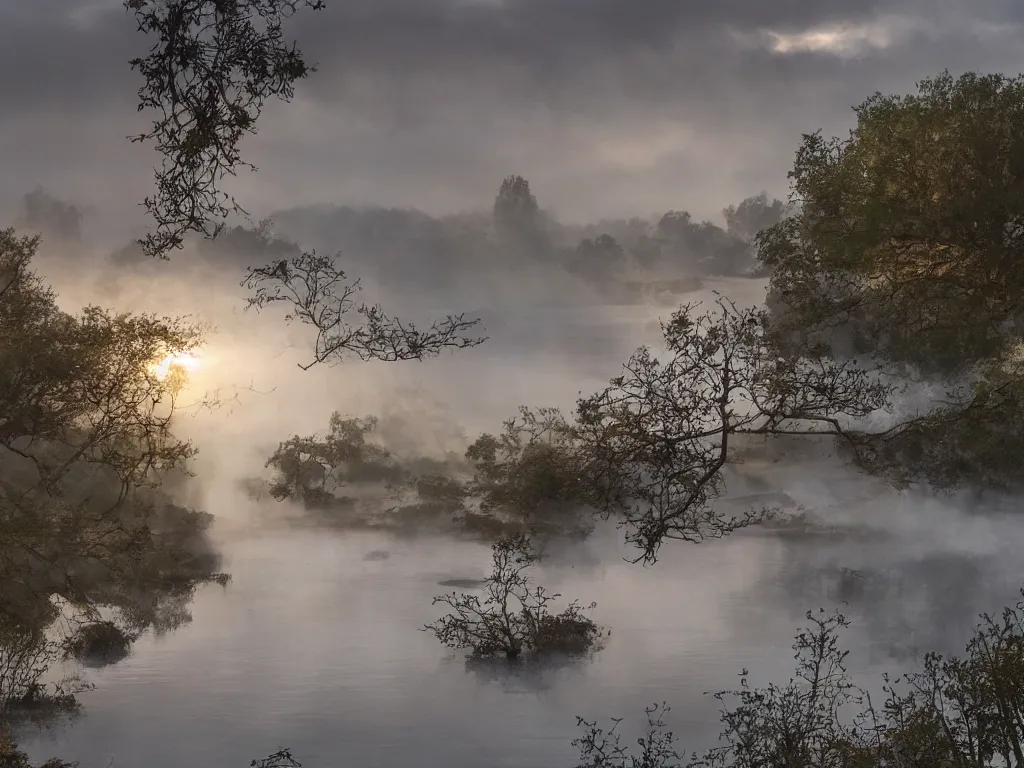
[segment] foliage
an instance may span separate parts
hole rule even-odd
[[[38,237],[20,238],[10,229],[0,232],[0,396],[0,448],[34,465],[39,486],[50,491],[77,461],[101,465],[114,472],[125,487],[149,480],[153,473],[179,467],[194,451],[188,443],[176,440],[170,433],[171,419],[181,376],[159,377],[150,367],[165,356],[190,352],[202,343],[201,329],[182,320],[169,320],[146,315],[115,315],[90,306],[78,317],[59,311],[53,294],[29,267],[39,242]]]
[[[1024,79],[968,73],[954,80],[947,72],[918,84],[918,93],[905,96],[874,95],[856,108],[857,126],[846,140],[805,135],[790,176],[799,212],[758,236],[759,259],[772,270],[769,298],[777,328],[776,345],[809,348],[837,357],[858,357],[891,372],[925,379],[949,393],[944,401],[871,446],[876,455],[866,465],[904,483],[923,481],[941,487],[1019,487],[1022,405],[1020,354],[1024,312],[1024,280],[1018,264],[1024,237],[1024,128]]]
[[[759,766],[785,766],[789,768],[866,768],[879,764],[868,761],[870,745],[879,743],[873,732],[875,720],[866,721],[860,710],[870,699],[849,680],[844,663],[848,652],[839,647],[837,631],[849,624],[843,615],[807,612],[808,627],[799,632],[794,643],[796,674],[786,685],[771,684],[762,690],[749,687],[747,670],[742,671],[739,690],[717,692],[714,697],[722,703],[720,745],[699,758],[695,755],[685,762],[676,749],[677,740],[663,719],[669,709],[665,704],[647,709],[648,726],[647,735],[639,740],[642,755],[636,756],[622,744],[616,725],[606,732],[595,723],[578,718],[578,723],[586,732],[573,742],[581,751],[581,768],[625,768],[630,765],[651,768],[748,768]]]
[[[1012,268],[1020,247],[1019,161],[1023,154],[1024,80],[968,75],[956,81],[946,75],[920,84],[920,96],[901,98],[876,96],[857,109],[858,126],[847,143],[806,136],[794,168],[794,209],[756,197],[726,213],[735,235],[781,218],[755,237],[763,265],[771,269],[772,302],[765,309],[743,309],[719,299],[716,312],[699,315],[695,305],[683,305],[663,327],[667,358],[663,363],[649,347],[637,351],[606,390],[579,400],[574,419],[561,421],[562,454],[574,457],[570,471],[598,510],[617,516],[645,561],[652,562],[665,538],[698,541],[764,520],[763,511],[728,518],[715,508],[735,435],[833,435],[859,466],[902,484],[923,480],[947,489],[969,484],[1011,491],[1018,486],[1024,419],[1021,272]],[[911,365],[939,379],[949,390],[945,403],[899,417],[887,428],[867,420],[879,411],[890,411],[910,384],[896,385]],[[683,212],[666,214],[657,227],[662,238],[692,245],[713,231]]]
[[[746,198],[737,205],[731,205],[723,210],[727,233],[746,242],[754,242],[758,233],[778,224],[791,212],[788,205],[777,199],[769,200],[767,193],[763,192],[756,196]]]
[[[662,363],[649,348],[641,348],[624,366],[625,371],[602,392],[579,400],[573,432],[587,458],[587,486],[604,490],[599,508],[622,516],[628,539],[642,549],[641,558],[652,563],[663,539],[694,541],[721,536],[764,519],[755,510],[739,517],[725,517],[712,506],[723,490],[722,470],[730,458],[730,440],[734,435],[833,434],[852,441],[858,434],[852,421],[887,405],[892,388],[849,363],[820,358],[774,355],[767,349],[766,336],[771,332],[766,310],[740,309],[720,298],[717,312],[696,313],[697,305],[683,305],[663,327],[667,359]]]
[[[672,211],[665,214],[657,224],[656,234],[666,252],[670,264],[694,264],[701,272],[734,275],[743,273],[751,260],[751,249],[747,242],[727,232],[709,221],[694,222],[689,211]]]
[[[308,251],[300,256],[264,267],[250,268],[243,284],[255,292],[248,305],[259,310],[271,304],[284,303],[288,308],[287,321],[297,320],[317,331],[313,361],[300,367],[307,369],[318,363],[338,363],[353,356],[363,361],[376,360],[391,362],[435,357],[446,349],[460,349],[478,345],[486,339],[464,335],[479,324],[477,320],[466,320],[464,315],[449,316],[421,330],[413,323],[389,316],[379,305],[356,304],[355,296],[361,289],[359,281],[350,282],[332,259]],[[346,319],[354,314],[360,321],[354,324]]]
[[[683,305],[662,328],[668,357],[662,363],[648,347],[638,350],[605,390],[581,399],[571,420],[555,408],[521,409],[518,417],[507,421],[501,434],[482,434],[467,448],[466,459],[473,476],[467,480],[444,472],[422,485],[428,494],[443,489],[445,498],[427,499],[422,493],[414,507],[424,513],[423,503],[434,501],[456,513],[463,526],[489,535],[525,527],[538,534],[588,532],[595,512],[616,518],[625,529],[627,540],[641,549],[640,559],[653,563],[664,539],[695,541],[718,537],[765,520],[765,511],[753,510],[738,516],[724,515],[714,504],[723,492],[722,470],[731,459],[738,435],[834,435],[865,465],[879,454],[873,448],[891,433],[867,430],[859,421],[888,405],[897,387],[848,361],[780,353],[771,348],[772,325],[767,309],[741,309],[721,298],[714,310],[699,313],[697,305]],[[276,496],[331,501],[341,479],[334,472],[342,459],[332,454],[348,443],[296,438],[283,444],[268,463],[277,467]]]
[[[495,231],[501,243],[507,246],[523,248],[528,251],[542,247],[542,219],[539,206],[527,180],[519,175],[510,175],[503,180],[493,204],[493,217]]]
[[[581,240],[567,260],[566,266],[568,271],[600,286],[619,275],[621,275],[628,265],[627,254],[621,245],[609,234],[602,234],[593,239],[587,238]]]
[[[874,95],[855,109],[858,124],[847,140],[825,139],[819,134],[805,135],[790,176],[800,212],[758,236],[759,258],[773,270],[771,289],[785,308],[786,331],[829,343],[833,329],[841,330],[853,353],[868,352],[883,360],[912,364],[926,372],[954,373],[979,361],[998,356],[1022,317],[1024,282],[1016,265],[1024,235],[1024,196],[1020,182],[1024,171],[1024,78],[967,74],[955,80],[945,73],[918,83],[918,93],[906,96]]]
[[[883,682],[884,701],[876,707],[869,694],[850,679],[843,663],[848,653],[839,645],[839,632],[849,624],[841,614],[807,613],[808,626],[798,634],[794,645],[797,675],[786,684],[757,689],[750,687],[744,670],[740,690],[714,694],[722,704],[720,746],[684,762],[662,716],[669,710],[664,705],[648,709],[649,726],[638,756],[622,745],[616,724],[606,732],[594,722],[578,720],[585,733],[574,741],[581,754],[580,768],[682,768],[753,768],[757,766],[833,768],[927,768],[963,766],[1015,768],[1024,765],[1024,720],[1020,715],[1024,692],[1024,604],[1023,600],[996,617],[983,615],[962,656],[945,659],[934,653],[926,655],[919,670]]]
[[[265,464],[276,472],[269,491],[277,500],[292,499],[311,507],[329,505],[337,499],[336,492],[348,483],[360,482],[399,481],[402,477],[402,470],[394,462],[389,451],[381,446],[367,441],[367,437],[374,431],[378,422],[375,417],[347,418],[336,412],[331,415],[328,434],[322,439],[315,435],[308,437],[294,436],[281,444]]]
[[[482,434],[467,448],[464,459],[451,455],[444,461],[416,456],[394,456],[376,433],[379,421],[374,417],[354,418],[333,414],[327,436],[295,436],[281,443],[265,465],[274,471],[267,491],[276,499],[300,501],[308,510],[346,509],[344,523],[405,530],[443,526],[492,540],[510,531],[530,530],[537,535],[585,533],[592,529],[591,491],[587,486],[579,446],[560,414],[551,408],[533,412],[524,408],[518,418],[509,419],[499,435]],[[360,516],[348,491],[359,488],[359,498],[372,498],[376,503],[372,514]]]
[[[535,532],[567,532],[590,527],[583,513],[592,500],[592,490],[584,473],[586,458],[568,423],[557,409],[543,408],[533,411],[521,407],[519,417],[505,421],[500,435],[482,434],[465,452],[475,473],[465,492],[478,501],[479,512],[500,521],[527,527]]]
[[[114,663],[128,656],[134,637],[112,621],[102,620],[87,623],[78,628],[75,633],[67,638],[64,644],[64,653],[66,657],[76,659],[84,663],[101,664]]]
[[[145,79],[138,93],[140,111],[148,109],[158,113],[150,130],[131,139],[153,142],[163,161],[155,173],[157,192],[143,202],[158,227],[140,243],[148,255],[166,257],[170,250],[182,247],[184,236],[191,231],[214,238],[223,226],[223,219],[232,212],[245,212],[220,186],[226,176],[234,176],[239,168],[255,168],[241,158],[238,144],[245,135],[253,134],[266,102],[273,98],[292,99],[295,83],[313,71],[296,47],[283,41],[282,23],[301,6],[317,11],[325,6],[322,0],[124,0],[125,7],[134,14],[140,31],[156,39],[147,56],[134,59],[131,64]]]
[[[126,655],[133,640],[144,630],[167,631],[190,619],[187,606],[198,583],[227,580],[205,536],[212,516],[175,506],[159,487],[171,472],[186,476],[193,447],[172,433],[177,398],[184,382],[182,370],[172,366],[165,372],[155,365],[165,358],[194,350],[203,342],[201,329],[185,320],[110,313],[90,306],[76,316],[60,310],[53,292],[30,267],[40,239],[0,231],[0,720],[6,725],[22,717],[41,722],[77,711],[78,684],[42,685],[43,675],[68,656],[91,662],[111,662]]]
[[[53,758],[38,766],[32,766],[27,754],[18,749],[10,730],[0,725],[0,768],[78,768],[78,762],[68,762]]]
[[[676,768],[682,766],[681,758],[675,748],[677,739],[672,731],[668,730],[664,717],[672,709],[663,703],[645,708],[648,724],[645,734],[637,738],[639,752],[635,754],[623,743],[618,729],[621,719],[612,719],[612,725],[606,730],[600,727],[596,721],[589,721],[577,716],[577,726],[585,730],[584,735],[573,740],[572,745],[579,749],[581,762],[577,768]]]
[[[861,467],[887,478],[900,488],[923,482],[943,490],[968,489],[1014,492],[1021,489],[1020,467],[1024,432],[1024,368],[1019,351],[1009,351],[1004,359],[978,368],[978,378],[950,386],[942,402],[921,414],[904,420],[879,435],[865,435],[856,444],[855,458]]]
[[[587,617],[578,602],[572,602],[561,614],[552,614],[547,606],[561,595],[547,593],[542,586],[532,588],[528,570],[539,560],[526,533],[504,536],[492,546],[493,570],[485,581],[483,601],[476,595],[454,593],[434,598],[434,603],[448,606],[450,613],[424,628],[447,646],[456,649],[470,648],[474,656],[485,657],[504,655],[514,660],[524,653],[555,653],[578,657],[594,649],[604,631]]]
[[[341,251],[355,272],[371,272],[379,283],[407,291],[411,286],[441,292],[513,271],[512,278],[522,275],[523,266],[555,278],[552,267],[558,266],[618,304],[629,299],[616,293],[621,281],[657,282],[715,274],[744,275],[757,268],[754,248],[746,233],[751,228],[764,226],[786,206],[763,195],[747,199],[732,207],[739,212],[731,230],[714,223],[698,221],[684,211],[671,215],[688,224],[671,232],[657,228],[662,217],[604,219],[582,225],[559,222],[524,194],[521,203],[510,187],[530,186],[524,178],[523,185],[504,185],[496,199],[487,201],[489,209],[434,217],[417,210],[366,206],[310,206],[278,212],[274,216],[283,230],[312,238],[319,246]],[[242,250],[230,249],[217,257],[242,260]],[[500,208],[506,224],[499,224],[492,203],[501,198]],[[259,263],[274,262],[291,254],[261,258]],[[231,230],[226,230],[215,242],[221,243]]]

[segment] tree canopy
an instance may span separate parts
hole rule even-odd
[[[116,659],[145,628],[163,632],[189,620],[187,605],[197,584],[227,578],[217,572],[218,558],[202,536],[212,516],[176,505],[159,486],[169,478],[186,472],[195,448],[172,432],[183,372],[171,362],[202,343],[202,329],[184,320],[106,312],[94,306],[72,315],[59,309],[54,293],[31,268],[39,237],[19,237],[11,229],[0,231],[0,596],[0,653],[5,671],[0,676],[0,726],[7,722],[14,707],[74,709],[74,697],[60,686],[48,694],[40,692],[40,676],[63,655],[87,660]],[[51,631],[59,618],[63,633]]]
[[[848,138],[826,140],[818,133],[804,136],[790,176],[800,212],[759,235],[759,258],[772,271],[771,290],[786,332],[829,343],[835,354],[868,354],[881,361],[911,364],[924,373],[954,374],[1004,355],[1018,343],[1024,317],[1024,273],[1019,266],[1024,239],[1024,77],[967,74],[957,79],[945,73],[919,83],[918,93],[905,96],[875,94],[855,109],[857,125]]]
[[[1023,447],[1024,404],[1021,353],[1024,324],[1024,273],[1020,266],[1024,241],[1024,78],[968,73],[956,79],[945,73],[919,83],[918,93],[905,96],[874,95],[856,108],[857,126],[845,141],[805,135],[790,176],[800,212],[758,235],[759,258],[772,271],[769,296],[777,344],[801,346],[836,357],[859,358],[895,375],[923,378],[949,391],[943,401],[878,442],[874,469],[893,473],[902,483],[922,479],[942,487],[1015,487]]]

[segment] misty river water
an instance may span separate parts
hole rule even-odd
[[[623,718],[627,736],[642,724],[644,706],[664,701],[673,707],[667,718],[685,751],[705,749],[717,739],[717,703],[703,692],[734,687],[744,666],[755,684],[787,680],[792,670],[791,640],[807,609],[841,607],[853,622],[845,636],[857,680],[870,683],[884,671],[903,671],[921,650],[958,651],[979,611],[993,611],[1014,600],[1024,576],[1024,527],[1005,510],[980,513],[958,500],[900,494],[857,477],[826,456],[795,461],[742,468],[728,488],[734,497],[779,490],[840,530],[827,534],[746,533],[702,544],[667,543],[655,567],[629,564],[619,531],[601,527],[583,544],[555,548],[536,571],[537,582],[585,604],[596,600],[595,621],[612,629],[606,647],[588,661],[546,668],[472,667],[418,628],[439,615],[430,598],[447,590],[439,581],[483,578],[490,562],[486,545],[439,538],[393,539],[382,535],[246,526],[250,503],[236,492],[207,507],[226,520],[217,533],[233,581],[226,587],[205,586],[195,595],[192,623],[163,637],[144,636],[126,661],[84,674],[96,689],[81,696],[85,714],[69,726],[23,736],[22,744],[34,759],[56,756],[79,760],[82,768],[239,767],[284,746],[304,765],[364,768],[555,768],[575,765],[576,718]],[[536,385],[537,373],[496,362],[509,350],[497,347],[485,384],[463,382],[455,405],[494,419],[497,406],[483,395],[519,377]],[[200,478],[225,466],[231,451],[213,446]],[[503,418],[511,403],[537,401],[523,390],[500,395]],[[260,403],[264,420],[290,415],[285,407]],[[289,422],[266,432],[279,438],[306,427]],[[535,344],[540,333],[526,323],[521,335]],[[305,422],[322,425],[332,404]],[[230,421],[217,434],[230,438]]]
[[[554,552],[537,574],[538,581],[568,596],[598,603],[594,617],[613,629],[607,645],[593,660],[548,669],[510,668],[504,663],[473,669],[417,628],[437,617],[430,596],[447,591],[440,580],[483,577],[490,553],[481,545],[438,539],[397,540],[375,535],[290,531],[232,540],[226,565],[235,578],[227,588],[203,587],[195,599],[193,623],[162,638],[144,637],[125,662],[87,674],[97,689],[82,696],[86,714],[75,725],[24,741],[34,756],[58,754],[80,760],[82,766],[240,766],[281,746],[289,746],[304,765],[386,767],[572,766],[575,717],[627,717],[626,727],[640,723],[645,705],[666,700],[673,708],[668,718],[687,749],[709,747],[716,733],[716,702],[702,692],[735,685],[742,666],[751,669],[755,683],[787,679],[791,666],[789,643],[805,609],[846,601],[853,671],[869,676],[905,667],[904,656],[925,648],[956,650],[978,612],[1013,598],[1024,569],[1018,557],[1020,538],[1008,535],[1010,523],[981,519],[960,525],[961,542],[944,547],[912,527],[882,537],[738,535],[724,541],[666,547],[664,560],[649,569],[622,561],[613,531],[601,532],[584,545]],[[834,567],[860,568],[863,585],[845,585],[835,576]],[[375,550],[387,550],[387,559],[365,559]]]

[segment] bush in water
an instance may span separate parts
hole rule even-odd
[[[433,633],[444,645],[459,649],[470,648],[475,656],[486,657],[503,655],[512,660],[524,653],[558,653],[576,657],[595,649],[605,631],[585,615],[583,608],[575,600],[561,614],[551,614],[549,604],[560,596],[548,593],[541,587],[531,588],[528,570],[538,559],[527,534],[519,533],[502,538],[492,546],[493,571],[485,581],[483,600],[477,595],[453,593],[433,599],[450,607],[450,613],[422,629]]]

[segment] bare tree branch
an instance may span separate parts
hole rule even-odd
[[[461,349],[481,344],[486,338],[465,335],[479,325],[479,320],[466,320],[464,314],[450,315],[422,330],[412,323],[387,315],[379,305],[357,304],[355,298],[361,289],[359,281],[350,281],[334,260],[311,252],[264,267],[250,268],[241,285],[255,292],[247,304],[258,311],[272,304],[282,303],[288,308],[287,321],[296,320],[316,330],[313,361],[299,367],[306,370],[320,363],[338,364],[353,356],[363,361],[374,360],[390,362],[423,359],[436,356],[446,349]],[[354,314],[356,322],[349,321]]]

